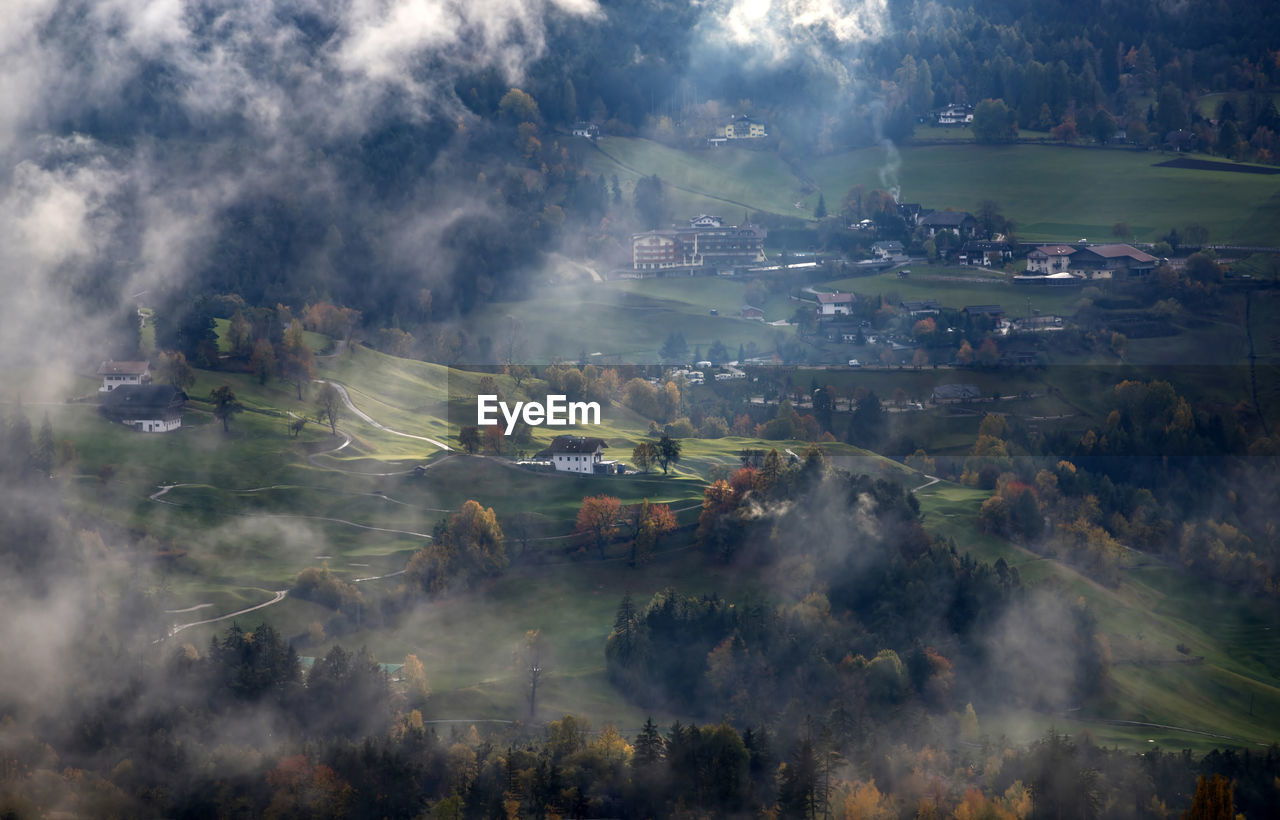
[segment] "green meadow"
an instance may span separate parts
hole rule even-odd
[[[943,137],[922,131],[921,138],[934,144],[898,146],[899,164],[896,174],[904,200],[936,209],[976,210],[980,201],[993,199],[1016,224],[1019,238],[1064,241],[1110,241],[1115,223],[1127,222],[1136,241],[1154,242],[1171,228],[1197,223],[1210,229],[1210,242],[1225,244],[1274,245],[1280,240],[1280,181],[1276,176],[1157,167],[1180,155],[1144,150],[1028,144],[983,147],[962,138],[966,133],[947,130]],[[821,193],[832,210],[852,187],[883,188],[881,173],[887,162],[884,148],[871,147],[788,164],[775,152],[732,146],[686,152],[636,138],[601,138],[598,150],[584,155],[591,171],[633,182],[638,176],[656,174],[673,187],[669,199],[674,220],[709,210],[735,220],[739,202],[760,211],[809,219]]]

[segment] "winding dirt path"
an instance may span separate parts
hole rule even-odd
[[[940,478],[925,474],[924,477],[930,479],[928,482],[912,489],[908,492],[915,493],[940,482]]]
[[[346,387],[337,381],[321,379],[317,379],[315,383],[324,384],[331,384],[338,392],[348,410],[367,424],[387,433],[394,435],[426,442],[446,451],[452,451],[451,447],[443,442],[433,438],[406,433],[392,429],[378,422],[355,406]]]
[[[273,593],[273,598],[263,603],[234,612],[212,618],[180,625],[176,625],[171,628],[168,637],[172,637],[186,629],[233,618],[279,603],[287,596],[289,590],[280,590]]]

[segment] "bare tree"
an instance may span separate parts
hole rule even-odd
[[[529,706],[529,721],[533,721],[536,715],[538,688],[546,671],[549,652],[547,643],[540,630],[528,630],[517,652],[519,669],[526,684],[526,694]]]
[[[343,401],[337,388],[331,383],[325,382],[316,400],[316,418],[321,423],[328,423],[331,429],[331,434],[336,435],[336,421],[341,417],[343,409]]]

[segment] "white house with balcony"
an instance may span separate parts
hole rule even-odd
[[[603,450],[609,445],[601,438],[566,435],[562,435],[555,438],[547,449],[537,454],[535,458],[542,460],[549,460],[557,471],[588,474],[615,472],[616,462],[603,460]]]
[[[853,293],[821,293],[817,294],[819,305],[818,316],[846,316],[850,314],[856,298]]]
[[[1070,267],[1070,256],[1076,252],[1076,248],[1068,245],[1048,245],[1038,247],[1027,254],[1027,272],[1036,274],[1049,275],[1067,271]]]
[[[122,386],[137,386],[149,383],[151,379],[148,361],[118,361],[108,360],[101,363],[97,373],[103,380],[98,392],[106,393]]]

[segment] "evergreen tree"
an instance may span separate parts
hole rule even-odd
[[[636,738],[634,746],[634,754],[632,760],[632,766],[637,769],[655,765],[664,758],[665,743],[663,738],[652,718],[648,717],[642,729]],[[624,600],[629,602],[629,595]]]
[[[47,413],[43,417],[32,458],[32,466],[37,475],[42,478],[47,478],[51,473],[53,465],[56,445],[50,418]]]
[[[12,477],[21,478],[27,475],[33,464],[33,446],[31,425],[26,416],[22,402],[20,397],[17,402],[5,434],[4,449],[5,472]]]

